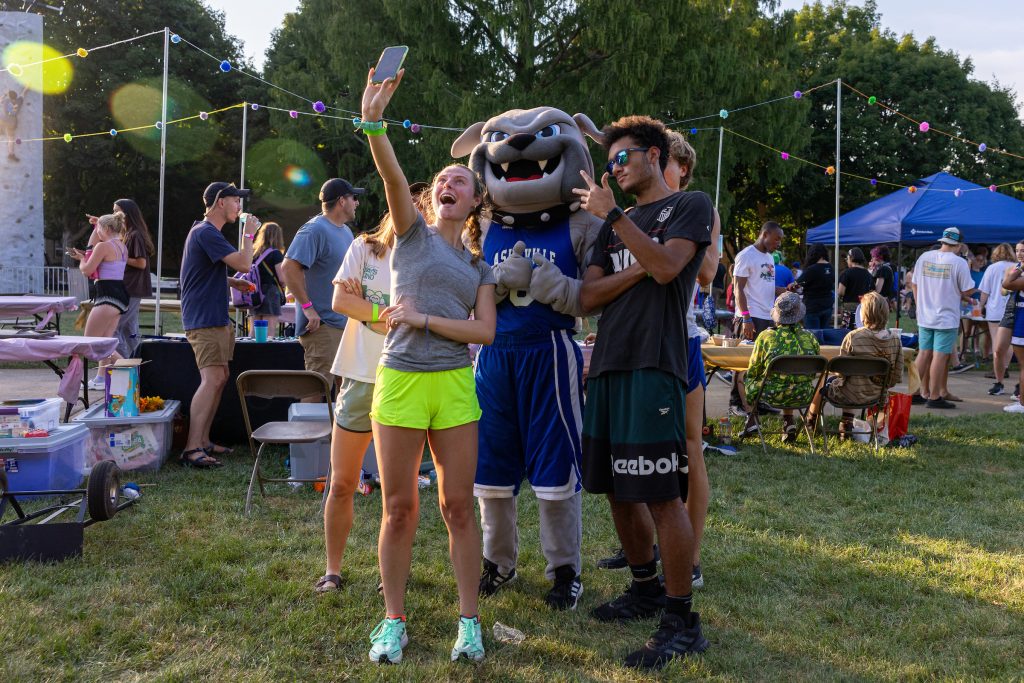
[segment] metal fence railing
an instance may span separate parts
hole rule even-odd
[[[80,301],[89,298],[87,279],[78,269],[60,266],[14,266],[0,263],[0,294],[73,295]]]

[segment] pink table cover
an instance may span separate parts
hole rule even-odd
[[[41,315],[47,313],[59,313],[76,310],[78,306],[76,297],[53,297],[26,295],[24,296],[0,296],[0,316],[10,316]]]
[[[48,338],[12,338],[0,339],[0,361],[21,361],[25,362],[53,360],[72,355],[80,355],[92,360],[98,360],[111,356],[118,344],[117,338],[104,338],[73,336],[55,336]]]

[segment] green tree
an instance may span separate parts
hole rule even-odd
[[[955,53],[941,50],[932,38],[918,44],[911,36],[899,37],[883,28],[874,1],[859,7],[844,2],[820,3],[806,6],[795,15],[796,39],[800,49],[800,73],[804,82],[823,82],[840,78],[850,86],[911,117],[959,136],[1018,153],[1024,152],[1024,132],[1011,91],[972,79],[973,67],[969,59],[961,60]],[[848,86],[842,92],[841,171],[902,185],[943,170],[983,185],[1024,179],[1024,163],[1018,158],[987,152],[935,132],[920,133],[916,124],[878,105],[874,106]],[[801,166],[790,184],[778,186],[771,211],[796,226],[796,235],[835,216],[834,184],[815,167]],[[835,87],[815,98],[817,105],[806,111],[810,137],[801,154],[824,165],[835,163]],[[841,181],[841,211],[847,211],[895,190],[881,182],[875,187],[867,181],[844,175]]]
[[[301,94],[317,93],[343,117],[357,111],[367,71],[385,45],[408,44],[407,77],[389,112],[391,116],[458,129],[510,108],[553,105],[572,113],[585,112],[600,126],[627,114],[644,113],[678,124],[679,129],[718,127],[717,111],[734,103],[754,103],[778,94],[793,82],[792,15],[772,16],[755,0],[663,0],[634,4],[608,0],[497,0],[455,0],[423,3],[414,10],[399,0],[304,0],[295,14],[288,17],[268,54],[267,77]],[[364,140],[353,133],[349,121],[326,119],[286,121],[278,114],[274,131],[318,151],[330,171],[380,190]],[[459,131],[426,128],[420,136],[396,129],[391,134],[410,179],[420,180],[450,161],[449,148]],[[735,120],[738,125],[791,143],[806,135],[790,111],[770,106],[750,110]],[[693,139],[701,159],[693,188],[714,192],[718,139],[702,130]],[[729,170],[765,163],[761,152],[746,146],[729,146],[724,161]],[[755,183],[746,183],[736,194],[742,202],[764,201],[755,195]],[[366,215],[380,213],[383,201],[378,191],[369,197]],[[293,107],[297,99],[276,92],[278,106]],[[729,193],[723,192],[722,212],[727,220],[732,204]],[[593,149],[599,161],[604,152]]]
[[[159,131],[151,129],[136,133],[80,138],[68,144],[58,141],[44,143],[45,230],[47,237],[65,243],[81,240],[87,226],[84,213],[108,213],[114,200],[126,196],[137,200],[156,239],[159,189]],[[72,59],[75,72],[70,87],[63,93],[45,96],[43,129],[47,135],[79,134],[153,123],[160,119],[164,39],[160,35],[90,53],[86,59]],[[101,3],[68,3],[62,16],[46,16],[45,41],[65,54],[82,47],[93,47],[167,27],[215,55],[243,68],[238,42],[225,34],[222,14],[210,11],[200,0],[170,0],[142,3],[132,0],[106,0]],[[241,109],[235,109],[223,114],[168,127],[164,243],[164,270],[175,271],[185,238],[192,221],[202,217],[201,191],[213,179],[239,179]],[[169,120],[220,108],[255,96],[258,92],[252,80],[238,74],[220,72],[217,62],[182,43],[170,45]],[[260,134],[260,119],[250,116],[256,136]]]

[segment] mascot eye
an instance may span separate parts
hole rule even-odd
[[[485,142],[499,142],[510,137],[509,134],[502,131],[492,131],[485,134],[484,137]]]
[[[536,132],[535,136],[538,138],[545,138],[554,136],[560,134],[560,126],[557,124],[550,124]]]

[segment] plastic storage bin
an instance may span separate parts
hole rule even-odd
[[[158,470],[166,460],[172,443],[173,421],[180,408],[180,402],[176,400],[167,400],[162,410],[145,413],[134,417],[105,417],[105,405],[98,404],[75,417],[73,422],[83,424],[88,428],[89,434],[86,446],[85,465],[90,468],[101,460],[114,460],[121,470],[149,471]]]
[[[78,487],[84,475],[85,467],[85,446],[90,432],[84,425],[71,423],[58,426],[46,437],[4,439],[0,444],[0,463],[7,475],[9,490],[13,492],[73,489]]]
[[[327,476],[330,463],[330,439],[311,444],[294,444],[289,446],[290,476],[294,479],[312,479]],[[288,417],[289,421],[312,421],[329,419],[328,406],[323,403],[293,403],[289,408]],[[373,474],[377,472],[377,464],[372,440],[363,458],[363,469],[368,473]]]
[[[60,415],[65,402],[60,398],[48,398],[46,399],[32,399],[12,400],[0,402],[0,421],[0,437],[20,436],[22,432],[32,429],[44,429],[52,432],[60,423]]]

